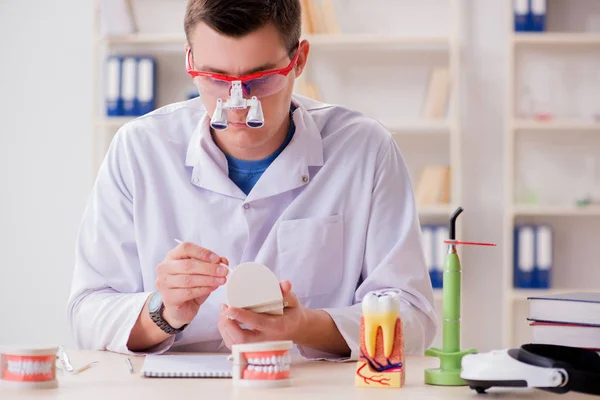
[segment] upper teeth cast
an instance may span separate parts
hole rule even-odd
[[[291,360],[289,355],[278,356],[272,355],[274,356],[259,358],[248,358],[248,364],[255,365],[278,365],[280,366],[285,364],[289,364]]]

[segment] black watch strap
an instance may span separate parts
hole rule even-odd
[[[164,310],[164,304],[161,304],[160,309],[154,312],[149,313],[152,320],[162,331],[170,335],[173,335],[182,332],[186,328],[188,324],[184,325],[179,328],[174,328],[164,319],[162,315]]]

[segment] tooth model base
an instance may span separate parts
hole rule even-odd
[[[398,313],[387,313],[383,315],[372,315],[367,314],[361,318],[360,333],[360,354],[357,364],[355,376],[355,386],[360,387],[393,388],[400,388],[404,386],[405,380],[404,349],[401,320],[397,317]]]

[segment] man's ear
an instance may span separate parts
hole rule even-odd
[[[299,77],[302,73],[306,65],[308,59],[308,55],[310,50],[310,44],[306,39],[301,41],[299,45],[298,51],[299,53],[295,68],[296,77]]]

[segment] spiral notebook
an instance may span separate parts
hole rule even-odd
[[[142,376],[148,377],[169,378],[232,378],[232,364],[228,359],[229,355],[225,354],[220,355],[204,354],[177,354],[175,355],[166,354],[162,355],[146,355],[143,366],[140,372]]]

